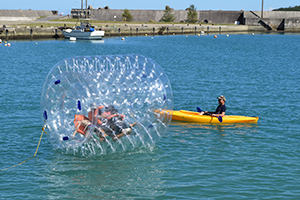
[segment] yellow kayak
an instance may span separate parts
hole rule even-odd
[[[197,112],[182,110],[178,111],[170,111],[168,112],[172,113],[172,121],[192,122],[201,123],[221,123],[218,119],[217,117],[213,117],[208,115],[199,115],[199,113]],[[238,116],[237,116],[238,115],[224,115],[226,116],[222,117],[222,124],[227,123],[225,124],[234,123],[257,123],[259,117]]]

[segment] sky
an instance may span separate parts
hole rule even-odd
[[[166,5],[167,5],[176,10],[183,10],[187,8],[192,4],[196,7],[197,10],[228,10],[233,11],[242,10],[248,11],[250,10],[257,11],[261,10],[262,0],[191,0],[187,1],[179,0],[153,0],[149,1],[137,0],[88,0],[88,5],[91,5],[95,8],[109,6],[110,9],[129,9],[137,10],[135,9],[146,10],[164,10]],[[81,0],[0,0],[0,9],[21,9],[28,10],[26,9],[39,10],[56,10],[65,14],[69,14],[72,8],[81,8]],[[271,10],[275,8],[286,7],[300,5],[300,0],[264,0],[264,10],[267,11]],[[84,1],[84,8],[86,0],[82,0]]]

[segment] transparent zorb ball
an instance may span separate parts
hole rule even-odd
[[[104,154],[112,152],[123,151],[144,146],[150,146],[159,140],[166,131],[170,123],[173,106],[173,99],[171,85],[166,75],[158,64],[151,59],[140,55],[118,55],[114,56],[95,56],[75,57],[63,60],[54,66],[50,71],[45,81],[43,88],[41,102],[41,111],[43,120],[49,130],[49,138],[53,145],[58,148],[63,148],[84,154],[90,153],[97,154]]]

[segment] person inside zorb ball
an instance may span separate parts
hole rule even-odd
[[[173,99],[171,85],[166,75],[158,64],[151,59],[140,55],[117,55],[115,56],[95,56],[75,57],[63,60],[54,66],[50,71],[45,81],[43,88],[41,102],[41,111],[43,120],[50,133],[48,137],[54,146],[58,148],[64,148],[69,151],[98,154],[104,154],[112,152],[123,151],[144,146],[150,146],[154,144],[164,135],[170,123],[173,106]]]

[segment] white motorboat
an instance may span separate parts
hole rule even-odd
[[[80,26],[76,26],[76,28],[74,29],[69,28],[65,29],[61,29],[62,32],[65,37],[66,38],[70,38],[72,37],[77,39],[96,40],[101,40],[104,35],[104,31],[99,30],[95,30],[95,28],[91,26],[88,19],[84,19],[86,20],[80,20]]]

